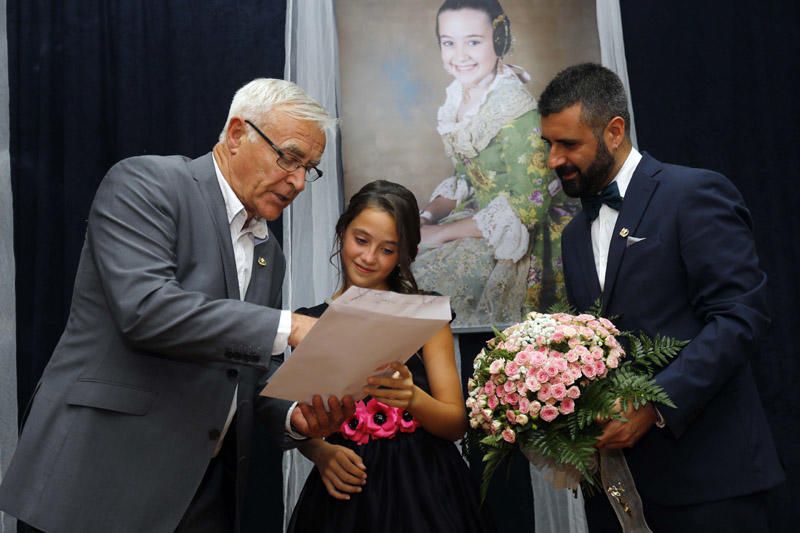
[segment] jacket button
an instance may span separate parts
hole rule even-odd
[[[219,440],[221,434],[220,430],[215,428],[216,429],[213,429],[209,430],[208,435],[210,440],[215,441]]]
[[[238,376],[238,370],[233,368],[229,368],[226,372],[227,377],[231,380],[235,380]]]

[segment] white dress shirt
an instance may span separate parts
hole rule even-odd
[[[240,300],[244,300],[251,278],[255,243],[255,239],[262,241],[269,239],[267,223],[264,219],[254,217],[248,222],[245,208],[224,177],[214,157],[212,157],[219,186],[224,200],[235,260]],[[288,338],[291,331],[291,311],[282,310],[276,335],[273,343],[272,354],[279,354],[284,352],[288,344]],[[214,456],[218,453],[236,410],[238,390],[237,384],[232,400],[230,410],[216,447],[214,451]],[[291,431],[290,418],[294,406],[288,410],[285,424],[287,431]]]
[[[619,212],[602,203],[597,218],[592,222],[591,229],[592,250],[601,290],[604,288],[604,284],[610,243]],[[610,183],[616,181],[620,195],[623,199],[633,174],[643,156],[634,147],[631,151],[617,174]]]

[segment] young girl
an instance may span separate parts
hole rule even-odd
[[[489,531],[493,527],[480,515],[477,491],[468,469],[453,442],[462,436],[466,428],[463,396],[454,358],[453,342],[450,327],[445,326],[405,363],[394,362],[392,377],[371,377],[364,391],[368,396],[358,403],[356,414],[342,425],[342,431],[324,440],[314,439],[301,446],[301,452],[317,465],[303,488],[288,528],[290,532],[352,531],[377,532],[451,532]],[[419,293],[410,266],[416,255],[420,234],[418,207],[413,194],[401,185],[381,180],[366,184],[353,198],[337,223],[336,232],[342,282],[334,298],[351,286],[405,293]],[[297,311],[318,317],[326,310],[327,303]]]

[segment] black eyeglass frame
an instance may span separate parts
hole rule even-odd
[[[305,166],[295,159],[287,156],[285,152],[274,143],[254,124],[249,119],[243,120],[249,125],[265,140],[278,156],[276,163],[284,170],[288,172],[293,172],[302,166],[305,170],[305,175],[304,177],[307,182],[313,182],[319,179],[323,176],[323,172],[316,166]],[[293,168],[287,168],[287,166],[293,166]]]

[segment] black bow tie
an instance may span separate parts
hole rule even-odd
[[[590,197],[582,197],[581,200],[583,210],[590,222],[594,221],[598,216],[602,204],[606,204],[611,208],[618,211],[622,207],[623,200],[619,193],[617,182],[615,181],[603,188],[598,195]]]

